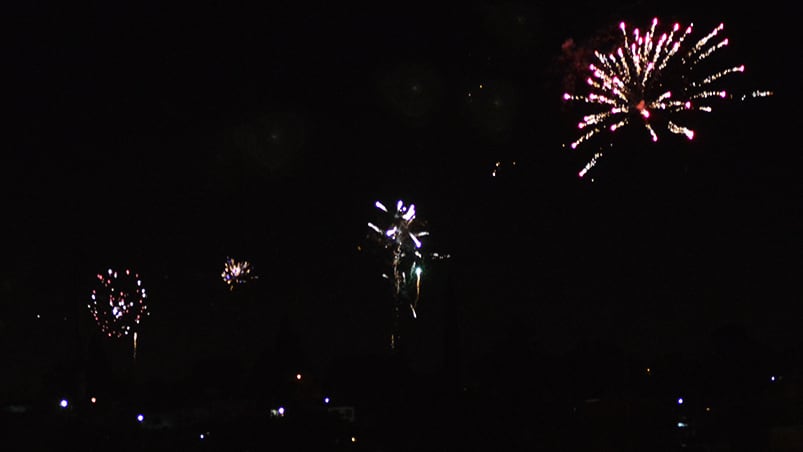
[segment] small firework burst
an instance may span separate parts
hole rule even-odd
[[[137,338],[137,329],[142,319],[149,314],[146,301],[147,293],[138,274],[128,269],[120,272],[110,268],[104,273],[97,273],[96,278],[99,287],[92,290],[90,297],[91,301],[87,306],[93,318],[104,335],[111,337],[118,337],[132,335],[134,343],[134,354],[136,358]]]
[[[243,284],[252,279],[256,279],[256,276],[252,275],[252,265],[247,261],[238,261],[229,257],[224,264],[224,269],[221,274],[221,278],[228,286],[231,292],[239,284]]]

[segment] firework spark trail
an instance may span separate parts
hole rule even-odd
[[[564,100],[582,102],[603,107],[601,111],[584,116],[577,126],[584,132],[568,146],[573,149],[606,130],[612,132],[637,120],[642,123],[653,141],[658,141],[659,135],[651,121],[655,122],[653,113],[662,112],[665,118],[665,128],[668,132],[694,139],[695,131],[678,123],[674,117],[677,112],[692,111],[712,112],[708,99],[733,99],[724,89],[707,88],[715,82],[730,74],[744,71],[744,65],[738,65],[699,77],[695,77],[694,71],[701,62],[728,45],[728,38],[710,44],[724,28],[724,24],[720,24],[698,41],[685,53],[680,50],[684,42],[693,32],[693,23],[678,35],[681,26],[676,23],[668,34],[663,32],[656,40],[655,30],[659,20],[654,18],[646,35],[642,35],[639,29],[633,29],[631,41],[624,21],[619,25],[623,38],[622,44],[614,53],[607,54],[594,50],[598,63],[588,65],[591,76],[586,79],[591,91],[587,95],[563,94]],[[603,154],[597,152],[577,175],[584,177]],[[754,91],[737,99],[772,96],[768,91]],[[666,77],[676,70],[680,75],[678,86],[668,86],[672,77]]]
[[[416,295],[414,301],[410,306],[412,311],[413,318],[417,318],[416,308],[420,297],[421,285],[421,280],[422,268],[414,264],[411,273],[415,273],[416,277]]]
[[[120,273],[110,268],[105,274],[99,273],[95,276],[100,287],[92,290],[90,297],[91,301],[87,306],[93,318],[103,333],[110,337],[120,337],[133,333],[134,359],[136,356],[138,337],[136,329],[144,316],[148,315],[146,300],[147,296],[146,291],[138,274],[127,269]]]

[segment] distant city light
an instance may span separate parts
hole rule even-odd
[[[285,408],[283,407],[279,407],[277,411],[280,416],[283,416],[285,413]]]
[[[775,380],[776,382],[776,378],[775,376],[771,376],[770,380],[774,382]]]
[[[688,427],[688,424],[684,422],[677,422],[677,427],[680,428],[684,428]]]
[[[324,397],[324,399],[323,399],[325,404],[328,404],[330,402],[330,398],[328,397]]]
[[[138,422],[143,422],[144,420],[144,416],[142,414],[138,414],[137,417]]]
[[[677,399],[677,403],[680,405],[681,405],[685,402],[684,401],[682,397]]]
[[[296,378],[297,380],[301,380],[302,376],[300,373],[298,374],[296,374]]]
[[[90,400],[92,404],[95,404],[97,401],[96,397],[91,397],[91,399]]]
[[[61,406],[59,407],[66,408],[68,405],[68,401],[66,399],[62,399],[59,404]]]
[[[356,437],[352,436],[351,438],[351,442],[353,443],[356,442]]]

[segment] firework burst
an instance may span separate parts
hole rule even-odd
[[[653,142],[659,140],[659,129],[675,135],[682,135],[691,140],[695,135],[695,131],[681,121],[681,116],[697,111],[712,112],[714,101],[770,96],[770,91],[756,91],[740,96],[734,96],[721,87],[721,82],[731,74],[744,72],[744,65],[736,65],[713,71],[707,71],[705,62],[717,51],[728,45],[728,39],[720,37],[725,25],[720,24],[686,50],[684,46],[694,30],[691,24],[683,29],[677,23],[667,32],[656,34],[658,20],[654,19],[644,35],[637,28],[629,33],[624,22],[620,23],[622,41],[616,50],[608,54],[595,50],[596,63],[588,65],[590,76],[586,79],[590,92],[584,95],[564,94],[564,100],[581,102],[593,105],[597,111],[584,116],[578,125],[582,135],[568,145],[573,149],[606,131],[611,133],[633,122],[643,125]],[[603,155],[597,151],[578,174],[582,178]]]
[[[389,250],[391,254],[391,265],[392,275],[382,274],[393,282],[394,292],[394,319],[398,323],[399,309],[407,295],[406,288],[409,284],[415,283],[415,294],[408,303],[413,317],[417,316],[416,309],[420,295],[422,270],[421,263],[423,257],[421,250],[422,246],[421,237],[429,235],[427,231],[421,230],[421,223],[416,221],[416,212],[414,204],[406,205],[400,200],[396,203],[395,211],[391,212],[386,206],[379,201],[375,202],[375,207],[384,213],[387,220],[385,224],[379,225],[369,222],[368,226],[372,232],[371,236],[380,243],[383,249]],[[391,347],[395,349],[398,339],[398,330],[396,326],[391,337]]]
[[[229,257],[226,261],[221,276],[222,280],[228,285],[230,291],[233,291],[238,284],[243,284],[252,279],[256,279],[256,276],[252,275],[252,265],[247,261],[238,261]]]
[[[144,316],[148,315],[146,300],[147,296],[146,291],[138,274],[127,269],[120,273],[110,268],[105,273],[97,273],[96,278],[99,287],[92,290],[88,307],[93,318],[103,333],[109,337],[120,337],[129,335],[133,337],[134,356],[136,359],[137,341],[137,329]]]

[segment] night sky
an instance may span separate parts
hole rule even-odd
[[[24,2],[6,7],[5,16],[13,25],[4,47],[6,130],[0,166],[4,239],[0,279],[0,348],[4,357],[3,384],[10,394],[82,355],[99,333],[86,308],[98,271],[136,268],[148,290],[150,314],[141,325],[136,363],[143,375],[180,379],[203,361],[230,359],[249,367],[284,334],[297,345],[304,366],[321,373],[334,361],[388,353],[392,298],[382,264],[366,244],[367,222],[376,218],[375,201],[414,203],[429,232],[423,248],[451,258],[430,263],[423,280],[419,319],[407,324],[406,348],[412,366],[425,372],[441,370],[449,356],[458,356],[464,379],[514,344],[558,355],[592,345],[615,348],[648,363],[670,352],[692,357],[711,351],[718,331],[733,328],[775,357],[803,346],[800,277],[801,196],[799,129],[800,86],[795,66],[800,44],[788,14],[770,4],[697,8],[694,3],[632,2],[615,10],[596,3],[469,2],[453,9],[414,3],[364,5],[281,3],[258,7],[214,1],[171,6],[162,2]],[[730,45],[719,58],[748,68],[725,84],[737,91],[771,89],[773,97],[729,104],[697,119],[695,141],[669,136],[653,144],[642,127],[623,131],[589,177],[576,176],[591,154],[561,146],[575,138],[578,113],[561,100],[575,73],[563,46],[570,38],[579,48],[622,21],[642,28],[656,15],[662,23],[694,21],[698,37],[723,20]],[[227,256],[250,261],[258,278],[230,292],[219,276]],[[107,354],[121,370],[133,367],[130,340],[102,339]]]

